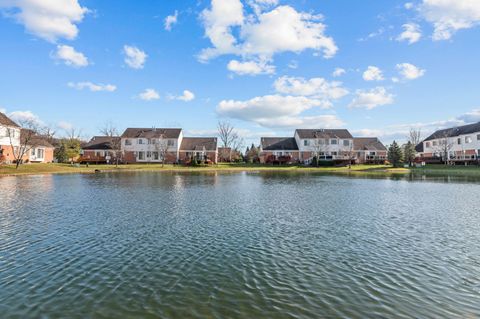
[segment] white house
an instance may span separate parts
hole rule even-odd
[[[448,160],[453,162],[457,161],[464,162],[475,161],[480,158],[480,122],[478,123],[451,128],[436,131],[422,142],[423,150],[421,146],[417,147],[418,155],[419,157],[424,159],[428,162],[429,160],[440,159],[445,160],[444,158],[448,153]]]
[[[321,160],[348,160],[352,158],[354,145],[354,139],[348,130],[344,129],[297,129],[295,132],[294,137],[298,146],[301,162],[310,162],[315,155],[318,155]]]
[[[14,154],[14,148],[18,148],[20,145],[20,136],[21,130],[19,126],[4,114],[0,112],[0,162],[11,162],[15,159]]]

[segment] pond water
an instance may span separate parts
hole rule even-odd
[[[466,179],[358,178],[331,175],[251,173],[215,174],[122,173],[115,174],[15,177],[0,178],[0,313],[2,318],[346,318],[480,318],[480,183]]]

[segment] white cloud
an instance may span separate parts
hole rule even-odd
[[[356,90],[356,96],[350,104],[349,107],[356,108],[365,108],[369,110],[373,109],[379,106],[388,105],[394,103],[394,96],[388,93],[384,87],[377,87],[370,90]]]
[[[406,80],[413,80],[423,76],[424,75],[426,71],[412,64],[408,63],[400,63],[402,64],[397,64],[396,67],[399,71],[400,75]]]
[[[211,9],[206,9],[202,12],[201,16],[205,29],[205,34],[211,41],[213,47],[202,50],[199,56],[200,61],[205,61],[224,54],[270,58],[277,53],[289,51],[294,52],[299,52],[309,49],[322,52],[325,58],[333,57],[338,49],[333,39],[324,34],[326,26],[320,22],[321,16],[308,13],[298,12],[290,6],[278,6],[270,11],[262,12],[256,11],[255,15],[244,16],[244,8],[241,0],[211,0]],[[233,28],[238,28],[238,37],[234,35]],[[266,1],[273,5],[277,2]]]
[[[288,68],[293,69],[297,69],[299,65],[298,61],[294,60],[290,61],[288,65],[287,64]]]
[[[147,89],[146,89],[141,93],[140,93],[138,97],[143,100],[148,101],[157,100],[161,97],[160,96],[156,90],[149,88]]]
[[[195,94],[192,92],[188,90],[184,90],[183,93],[183,95],[175,97],[175,99],[180,100],[186,102],[187,102],[191,101],[195,99]]]
[[[301,113],[315,107],[323,107],[323,101],[302,96],[292,96],[268,95],[254,98],[246,101],[228,100],[224,100],[219,103],[217,107],[217,114],[236,119],[253,122],[265,127],[283,127],[299,125],[315,118],[320,118],[317,116],[309,117],[301,116]],[[328,118],[333,120],[331,116],[324,115],[326,120]]]
[[[241,62],[236,60],[232,60],[227,64],[227,69],[237,74],[242,75],[252,75],[267,74],[271,74],[275,73],[275,66],[268,64],[268,61],[261,61],[257,62],[253,61],[249,61]]]
[[[178,16],[178,12],[176,9],[173,15],[170,15],[165,18],[164,28],[168,31],[171,31],[173,24],[174,26],[177,22]]]
[[[471,28],[480,25],[480,1],[476,0],[423,0],[418,9],[425,20],[433,24],[434,27],[433,40],[449,40],[458,30]]]
[[[77,0],[2,0],[0,3],[0,8],[4,8],[6,15],[12,17],[19,23],[23,25],[28,32],[33,34],[48,41],[53,42],[60,38],[63,38],[71,40],[76,38],[78,31],[77,24],[81,22],[88,11],[87,7],[82,7]]]
[[[458,119],[465,122],[466,123],[473,123],[480,122],[480,108],[478,108],[464,114],[456,118]]]
[[[328,108],[332,106],[331,100],[337,100],[345,96],[349,93],[348,90],[342,87],[342,83],[337,81],[329,82],[322,78],[316,78],[306,79],[299,77],[290,77],[284,76],[279,78],[274,82],[274,86],[277,92],[284,94],[288,94],[300,96],[308,96],[321,101],[324,108]]]
[[[363,79],[366,81],[380,81],[384,80],[382,70],[375,66],[368,66],[367,70],[363,72]]]
[[[408,41],[409,45],[415,43],[419,41],[422,35],[419,25],[414,23],[407,23],[402,26],[404,30],[397,38],[396,40],[400,42],[403,41]]]
[[[339,77],[345,74],[346,72],[346,70],[342,68],[336,68],[332,74],[333,77]]]
[[[405,8],[405,9],[409,10],[413,8],[414,8],[414,4],[411,2],[407,2],[407,4],[406,2],[404,6]]]
[[[110,84],[95,84],[91,82],[79,82],[75,83],[70,81],[67,85],[72,88],[79,90],[88,89],[93,92],[97,92],[102,91],[112,92],[116,90],[117,86]]]
[[[61,121],[57,123],[57,127],[63,130],[68,131],[72,129],[73,128],[73,124],[70,123],[65,121]]]
[[[9,119],[10,118],[15,122],[20,125],[22,125],[22,123],[32,123],[40,126],[44,125],[43,121],[41,121],[39,117],[30,111],[14,111],[8,114]]]
[[[6,108],[4,108],[0,107],[0,113],[4,113],[5,115],[6,111]]]
[[[88,58],[82,53],[75,50],[72,46],[64,45],[57,46],[57,50],[52,57],[58,60],[62,60],[64,64],[74,67],[78,68],[79,67],[84,67],[89,65]]]
[[[123,49],[124,51],[125,57],[124,62],[130,67],[134,69],[143,69],[145,63],[148,56],[145,52],[138,48],[133,46],[124,45]]]

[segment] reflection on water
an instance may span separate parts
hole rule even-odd
[[[140,173],[0,178],[0,311],[2,318],[27,318],[50,317],[89,318],[151,317],[172,318],[308,318],[331,317],[460,318],[480,316],[480,214],[479,181],[465,176],[443,179],[438,177],[409,175],[366,175],[336,176],[319,174],[263,173],[227,174],[170,174]]]

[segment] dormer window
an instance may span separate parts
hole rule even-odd
[[[138,139],[138,144],[143,144],[143,139]]]
[[[308,140],[304,140],[304,146],[309,146],[309,141]]]

